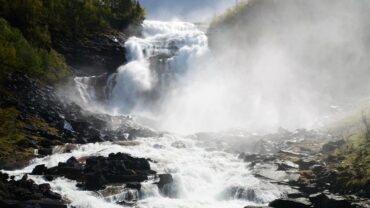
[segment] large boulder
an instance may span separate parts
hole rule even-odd
[[[120,183],[124,184],[131,183],[131,184],[138,183],[148,180],[148,175],[153,175],[156,173],[150,169],[150,165],[147,159],[141,158],[136,158],[124,153],[117,153],[115,154],[111,154],[107,157],[97,156],[86,158],[85,164],[73,157],[69,158],[66,162],[60,162],[56,167],[47,168],[43,165],[39,165],[35,167],[32,173],[36,175],[44,175],[48,177],[52,180],[54,176],[63,176],[69,179],[76,180],[79,182],[78,186],[88,190],[98,190],[103,189],[107,184]],[[172,176],[171,178],[166,175],[161,175],[160,185],[170,183],[172,180]],[[134,186],[140,189],[140,186],[136,185]]]
[[[286,198],[281,198],[283,199],[278,199],[273,201],[269,203],[269,206],[275,208],[310,208],[311,206],[311,204],[307,199],[303,198],[292,199]]]
[[[21,180],[16,181],[12,176],[10,181],[7,174],[0,173],[0,206],[5,208],[9,207],[24,208],[66,208],[65,202],[62,200],[62,196],[59,194],[51,191],[50,185],[46,183],[38,185],[34,183],[34,181],[28,179],[27,175],[24,175]]]
[[[351,202],[343,197],[334,195],[333,194],[317,193],[309,196],[309,198],[312,203],[315,207],[316,208],[350,208],[352,207]]]

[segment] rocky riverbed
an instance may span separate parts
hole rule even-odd
[[[340,170],[334,169],[329,164],[333,162],[333,158],[324,156],[339,146],[343,145],[343,141],[329,134],[316,131],[299,130],[292,132],[281,129],[277,134],[261,135],[236,132],[214,133],[200,133],[193,136],[199,143],[200,147],[206,147],[206,151],[215,151],[222,150],[232,154],[239,153],[239,159],[244,161],[252,175],[262,181],[284,187],[291,187],[291,191],[283,192],[282,199],[277,199],[269,203],[269,207],[326,207],[369,207],[369,185],[358,188],[343,186],[338,177]],[[127,146],[133,149],[146,137],[160,137],[162,134],[136,124],[130,117],[99,114],[86,111],[66,98],[58,96],[54,87],[42,85],[36,81],[24,75],[15,74],[10,76],[7,90],[14,93],[13,99],[3,99],[0,105],[4,108],[16,108],[17,125],[21,126],[20,134],[28,136],[26,140],[21,140],[10,144],[11,151],[6,154],[2,151],[1,164],[1,169],[14,169],[26,166],[31,159],[41,159],[52,154],[67,154],[76,151],[86,144],[112,142],[122,147]],[[27,174],[10,177],[5,173],[1,175],[0,200],[3,207],[64,207],[70,203],[69,198],[52,191],[52,187],[46,182],[52,182],[62,177],[76,182],[75,189],[92,191],[111,200],[115,197],[116,203],[124,205],[134,204],[139,199],[143,182],[155,184],[164,196],[175,196],[176,188],[172,185],[174,178],[171,172],[162,171],[159,175],[149,164],[157,164],[153,158],[134,157],[124,152],[119,151],[105,156],[93,156],[69,157],[54,165],[41,164],[33,167]],[[227,189],[233,198],[247,199],[258,202],[263,202],[256,191],[239,187]],[[190,148],[186,142],[176,141],[170,142],[170,147],[180,150]],[[155,151],[162,151],[167,148],[163,143],[152,144]],[[37,185],[32,178],[41,176],[43,183]],[[13,156],[12,151],[18,151]]]
[[[290,186],[298,192],[288,194],[282,198],[273,201],[269,203],[269,207],[282,208],[301,208],[307,208],[311,207],[320,208],[327,208],[332,207],[345,208],[370,207],[369,194],[370,188],[368,184],[364,186],[356,188],[344,185],[340,178],[341,172],[329,165],[332,161],[330,161],[324,156],[329,152],[342,145],[344,141],[327,134],[325,134],[315,131],[298,130],[294,132],[283,131],[280,135],[284,135],[282,140],[274,140],[276,146],[280,146],[280,148],[263,154],[247,154],[243,153],[239,155],[248,163],[256,176],[265,179],[281,184],[285,184]],[[263,136],[260,139],[272,138]],[[280,138],[277,134],[275,138]]]

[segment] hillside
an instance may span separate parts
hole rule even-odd
[[[33,149],[38,148],[41,154],[50,153],[50,146],[61,142],[64,135],[63,126],[55,121],[56,114],[66,114],[67,108],[63,108],[55,93],[57,84],[65,84],[69,78],[75,74],[110,73],[124,62],[125,50],[121,43],[115,40],[123,41],[129,36],[138,32],[141,23],[144,19],[145,11],[136,0],[103,0],[66,1],[62,0],[16,0],[12,1],[0,0],[0,125],[0,167],[9,169],[23,167],[34,155]],[[48,139],[52,138],[51,144]]]

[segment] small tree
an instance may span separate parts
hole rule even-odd
[[[368,124],[367,118],[363,110],[362,113],[362,121],[365,127],[365,137],[367,141],[370,139],[370,128]]]

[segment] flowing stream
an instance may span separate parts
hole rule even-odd
[[[126,189],[122,186],[110,187],[106,190],[97,192],[85,191],[78,189],[75,182],[64,178],[58,178],[50,182],[52,189],[70,200],[70,206],[85,208],[121,207],[126,205],[117,205],[116,202],[124,200],[131,202],[136,202],[136,207],[145,208],[212,208],[216,207],[225,208],[241,208],[247,205],[258,205],[265,204],[285,194],[288,188],[271,183],[253,176],[247,163],[238,158],[238,154],[224,151],[222,147],[216,148],[208,148],[198,135],[182,136],[168,133],[161,136],[148,138],[138,138],[133,142],[113,143],[109,142],[81,145],[70,153],[60,153],[56,148],[53,155],[43,158],[39,158],[33,161],[30,166],[22,170],[9,172],[20,177],[24,173],[30,173],[37,164],[44,164],[48,167],[53,167],[73,156],[77,158],[100,155],[107,156],[111,153],[124,152],[136,157],[151,158],[151,168],[159,173],[171,173],[174,178],[174,183],[166,189],[167,194],[162,194],[152,179],[143,183],[141,191]],[[175,22],[144,21],[143,37],[132,37],[125,43],[128,51],[128,63],[120,67],[115,74],[111,75],[107,81],[106,92],[105,110],[112,113],[135,114],[141,111],[149,111],[153,110],[145,107],[149,103],[156,104],[163,100],[175,87],[191,68],[191,64],[208,51],[207,38],[204,32],[198,30],[196,26],[190,23]],[[82,100],[86,104],[95,102],[94,90],[89,86],[90,82],[89,78],[76,78],[77,87]],[[38,183],[45,183],[44,178],[36,176],[29,176]]]

